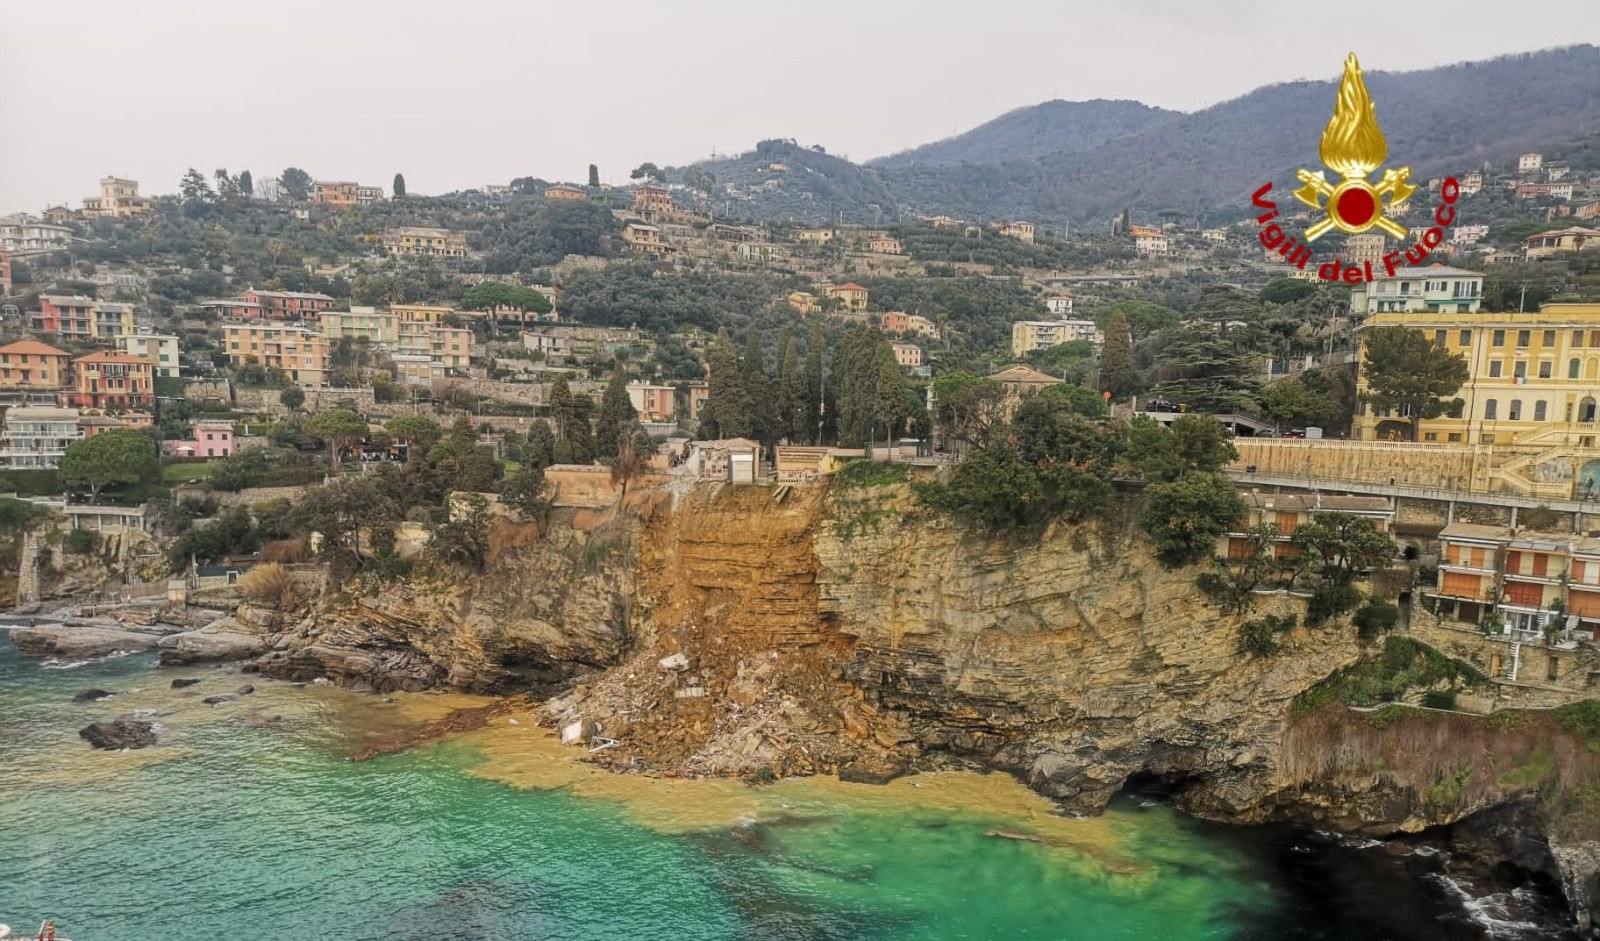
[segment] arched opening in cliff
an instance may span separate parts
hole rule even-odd
[[[1169,803],[1191,789],[1203,783],[1203,776],[1190,772],[1174,770],[1160,771],[1145,769],[1130,775],[1119,790],[1117,794]]]

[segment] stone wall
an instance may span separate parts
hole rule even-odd
[[[1356,480],[1481,493],[1512,493],[1552,499],[1573,499],[1580,488],[1579,467],[1600,467],[1600,451],[1565,446],[1511,445],[1451,445],[1323,440],[1299,440],[1235,438],[1239,458],[1231,467],[1241,471],[1253,466],[1258,474]]]
[[[191,401],[202,402],[210,400],[225,402],[232,402],[232,397],[229,380],[223,379],[205,380],[199,379],[191,379],[184,385],[184,397]]]

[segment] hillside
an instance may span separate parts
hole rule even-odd
[[[1117,138],[1182,118],[1181,113],[1148,106],[1136,101],[1098,99],[1085,102],[1055,100],[1014,110],[959,135],[868,162],[870,166],[885,168],[916,166],[951,166],[966,163],[987,164],[1047,157],[1054,155],[1088,151]]]
[[[1239,206],[1267,178],[1284,185],[1298,166],[1317,166],[1317,141],[1332,109],[1339,63],[1328,64],[1328,81],[1275,84],[1200,111],[1182,115],[1127,102],[1050,102],[1008,113],[967,133],[861,166],[783,141],[767,141],[755,152],[705,165],[721,180],[742,188],[724,211],[760,219],[880,221],[894,210],[974,219],[1027,218],[1046,225],[1104,220],[1125,206],[1146,210]],[[1368,72],[1366,79],[1390,145],[1391,163],[1408,163],[1418,175],[1467,169],[1487,161],[1502,162],[1527,149],[1559,150],[1600,130],[1600,50],[1591,44],[1407,73]],[[785,172],[767,170],[772,161],[788,164]]]

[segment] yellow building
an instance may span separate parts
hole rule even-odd
[[[138,195],[138,185],[136,181],[107,176],[100,181],[101,194],[98,198],[92,197],[84,199],[84,214],[91,217],[124,218],[149,214],[153,208],[152,200]]]
[[[461,258],[466,256],[468,248],[465,234],[442,228],[426,227],[397,227],[384,233],[382,239],[385,249],[392,255],[446,257]]]
[[[861,285],[850,282],[846,284],[826,287],[825,291],[826,297],[839,299],[847,310],[854,311],[864,311],[868,308],[869,300],[869,290]]]
[[[1027,243],[1035,243],[1035,226],[1032,222],[1021,221],[999,222],[996,227],[999,234],[1015,238]]]
[[[1386,251],[1387,240],[1383,234],[1350,235],[1346,240],[1344,248],[1339,254],[1347,263],[1359,266],[1365,263],[1371,263],[1376,270],[1382,263],[1382,258]]]
[[[353,307],[347,311],[322,311],[319,317],[319,325],[323,336],[333,345],[345,338],[356,340],[365,339],[374,346],[392,347],[397,345],[399,337],[397,316],[392,312],[383,312],[371,307]]]
[[[1565,229],[1538,233],[1523,240],[1525,258],[1532,259],[1568,252],[1580,251],[1585,247],[1593,248],[1600,245],[1600,231],[1582,227],[1573,227]]]
[[[622,236],[625,243],[635,251],[649,255],[661,255],[668,251],[669,247],[662,237],[660,229],[656,226],[635,222],[630,222],[625,225]]]
[[[231,364],[238,366],[257,363],[266,368],[282,370],[291,381],[306,387],[324,386],[329,365],[329,342],[322,335],[306,328],[267,323],[224,324],[224,347]]]
[[[1455,395],[1463,401],[1459,416],[1423,420],[1419,427],[1419,441],[1428,443],[1503,444],[1592,447],[1600,440],[1595,397],[1600,394],[1600,304],[1557,303],[1544,305],[1538,312],[1517,313],[1384,311],[1368,316],[1357,332],[1363,348],[1375,327],[1400,326],[1419,330],[1441,346],[1466,358],[1470,378]],[[1375,440],[1408,434],[1407,419],[1365,404],[1359,406],[1352,428],[1352,439]],[[1358,393],[1367,391],[1367,377],[1364,364],[1357,381]]]

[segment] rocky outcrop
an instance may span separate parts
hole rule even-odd
[[[160,631],[138,631],[106,626],[86,625],[41,624],[33,627],[15,628],[9,632],[12,642],[25,657],[49,657],[66,660],[79,660],[108,655],[113,653],[143,651],[156,646],[162,635]]]
[[[159,640],[161,666],[176,666],[244,660],[262,655],[269,647],[266,637],[238,619],[229,617],[222,619],[198,630],[168,635]]]
[[[150,722],[119,718],[112,722],[91,724],[78,733],[94,748],[108,750],[140,749],[155,744],[157,739],[155,726]]]

